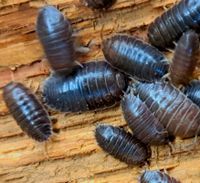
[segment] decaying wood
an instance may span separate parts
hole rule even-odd
[[[90,112],[82,114],[62,114],[54,111],[50,111],[52,117],[57,119],[57,123],[54,124],[54,128],[58,129],[59,133],[53,135],[52,139],[45,144],[40,144],[25,136],[9,114],[2,99],[2,89],[0,92],[0,182],[13,182],[17,183],[42,182],[46,183],[65,182],[78,182],[82,183],[95,182],[101,183],[106,182],[137,182],[138,176],[144,169],[165,169],[173,176],[187,183],[195,183],[200,181],[200,147],[191,148],[190,144],[193,143],[193,139],[183,140],[178,140],[173,144],[174,148],[174,152],[170,156],[170,148],[167,146],[157,148],[153,146],[153,154],[150,167],[146,166],[142,167],[130,167],[106,154],[98,147],[95,141],[93,132],[96,125],[102,121],[114,125],[126,126],[119,106],[111,109],[97,112]],[[71,21],[79,44],[90,47],[90,52],[85,55],[78,55],[78,61],[83,62],[102,58],[102,54],[100,46],[102,33],[104,37],[117,33],[129,33],[146,39],[146,29],[148,25],[153,19],[164,11],[164,7],[169,7],[177,0],[119,0],[112,8],[105,12],[94,12],[88,8],[81,5],[79,0],[52,0],[44,1],[14,0],[1,0],[0,6],[0,89],[11,80],[19,81],[30,87],[40,98],[40,93],[43,81],[49,73],[49,68],[44,57],[44,54],[35,33],[35,22],[38,9],[46,4],[56,5]],[[199,69],[195,73],[195,77],[200,76]]]

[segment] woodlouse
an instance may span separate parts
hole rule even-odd
[[[193,72],[197,63],[199,50],[199,41],[198,34],[191,30],[190,30],[184,33],[183,34],[177,44],[172,62],[172,63],[170,66],[170,77],[173,84],[177,85],[181,84],[185,85],[188,84],[192,77]]]
[[[38,141],[44,141],[48,139],[52,133],[51,126],[51,122],[47,112],[43,106],[36,97],[30,90],[20,83],[12,82],[10,83],[4,87],[3,92],[3,97],[6,104],[11,114],[14,118],[23,131],[27,133],[30,137]]]
[[[117,0],[81,0],[85,5],[86,6],[87,6],[93,9],[106,9],[113,5],[116,1]]]
[[[52,76],[45,81],[43,88],[43,93],[45,102],[51,107],[60,111],[67,112],[79,112],[100,109],[107,108],[112,106],[116,104],[120,100],[124,90],[126,89],[126,80],[125,76],[112,68],[105,62],[100,61],[98,62],[91,62],[83,64],[83,68],[77,67],[72,74],[73,75],[60,77],[58,76]]]
[[[147,161],[151,154],[148,148],[142,143],[134,137],[129,133],[128,133],[124,130],[118,127],[116,127],[109,125],[108,125],[101,124],[96,127],[95,135],[97,142],[102,149],[108,153],[121,161],[125,162],[128,164],[136,164],[141,165],[145,163]]]
[[[189,98],[196,104],[200,107],[200,81],[196,80],[194,80],[190,82],[189,85],[186,86],[184,90],[184,92],[188,98]]]
[[[149,108],[151,112],[153,112],[154,116],[160,121],[167,130],[170,135],[178,136],[182,138],[187,138],[192,137],[199,134],[200,114],[200,108],[194,103],[185,95],[171,84],[163,82],[158,82],[154,83],[139,83],[135,84],[135,89],[140,97],[145,103]]]
[[[179,183],[181,182],[175,179],[176,178],[171,177],[167,174],[163,172],[159,171],[145,171],[141,176],[139,179],[139,182],[142,183]]]
[[[53,71],[60,73],[64,72],[66,75],[66,73],[70,73],[75,64],[74,59],[75,61],[75,56],[74,45],[72,35],[72,28],[70,22],[66,19],[64,17],[61,12],[52,6],[46,6],[40,10],[39,13],[37,20],[36,27],[36,31],[45,53],[47,57],[49,63]]]
[[[200,1],[198,0],[182,0],[176,5],[172,7],[172,8],[165,12],[159,17],[155,19],[153,23],[151,23],[148,29],[148,35],[150,43],[158,47],[163,48],[167,47],[172,46],[173,41],[176,41],[182,34],[184,32],[190,29],[198,30],[200,27]]]
[[[159,79],[168,72],[168,63],[166,57],[160,51],[148,44],[140,40],[130,36],[126,35],[116,35],[103,41],[103,48],[102,48],[104,55],[106,59],[112,66],[129,75],[135,77],[140,80],[145,81],[154,81]]]
[[[121,104],[124,117],[128,125],[131,129],[133,131],[133,135],[138,139],[141,141],[146,144],[157,145],[165,144],[169,142],[168,132],[164,129],[163,125],[157,120],[151,111],[150,111],[146,105],[138,96],[134,96],[133,91],[130,91],[130,93],[124,95]]]

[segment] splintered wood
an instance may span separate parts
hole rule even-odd
[[[89,112],[81,114],[64,114],[50,111],[51,117],[57,120],[53,127],[57,129],[58,133],[54,134],[53,138],[45,144],[36,142],[29,138],[24,134],[10,115],[2,99],[2,87],[10,81],[13,80],[21,82],[32,89],[40,98],[43,80],[49,75],[49,69],[35,32],[35,23],[37,16],[38,8],[42,7],[46,4],[56,5],[71,21],[76,35],[77,44],[79,44],[90,47],[90,52],[84,55],[78,55],[77,61],[84,62],[103,58],[101,50],[101,34],[104,38],[112,34],[119,33],[126,33],[135,35],[145,40],[147,27],[149,23],[162,13],[167,8],[176,3],[176,0],[118,0],[116,4],[108,10],[104,12],[95,12],[84,6],[77,0],[50,0],[46,1],[34,0],[1,0],[0,6],[0,89],[0,182],[26,183],[35,182],[45,183],[70,182],[89,183],[87,182],[104,183],[128,182],[133,183],[138,181],[138,176],[146,169],[164,169],[168,171],[170,175],[175,177],[185,183],[199,183],[200,177],[200,147],[193,148],[191,145],[195,139],[181,140],[177,139],[173,145],[173,154],[170,154],[170,149],[168,146],[152,147],[152,156],[150,166],[138,167],[130,167],[106,154],[98,146],[94,138],[94,129],[97,124],[101,122],[119,126],[126,126],[119,106],[107,110],[96,112]],[[199,69],[195,73],[196,78],[200,77]]]

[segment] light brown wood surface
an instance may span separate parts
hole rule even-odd
[[[49,75],[49,69],[42,50],[35,33],[35,22],[39,8],[47,4],[56,5],[71,21],[76,34],[76,38],[78,43],[85,46],[90,45],[90,53],[83,55],[78,55],[77,61],[84,62],[103,58],[100,46],[101,42],[100,35],[102,31],[104,37],[117,33],[126,33],[135,35],[145,39],[147,27],[150,22],[164,11],[164,7],[169,8],[177,0],[118,0],[116,4],[106,12],[95,12],[84,6],[77,0],[49,0],[45,1],[35,0],[0,0],[0,98],[0,182],[17,183],[55,183],[60,182],[97,183],[113,183],[118,182],[125,183],[129,182],[132,183],[137,182],[139,174],[146,169],[165,169],[171,175],[185,183],[200,183],[200,147],[192,148],[189,145],[193,143],[193,139],[183,140],[176,140],[173,144],[174,151],[172,155],[168,146],[157,147],[152,147],[152,155],[150,167],[146,166],[142,167],[130,167],[106,154],[98,147],[95,141],[93,132],[96,124],[102,122],[119,126],[126,126],[119,106],[107,110],[96,112],[91,112],[80,114],[64,114],[51,112],[51,116],[57,119],[57,123],[54,124],[54,128],[59,129],[59,133],[54,135],[51,140],[47,142],[45,151],[45,144],[36,142],[29,138],[24,134],[10,115],[2,99],[2,87],[12,80],[19,81],[30,87],[39,96],[43,80]],[[195,78],[199,76],[198,69],[195,74]]]

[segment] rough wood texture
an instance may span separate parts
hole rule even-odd
[[[192,139],[182,141],[177,139],[174,145],[174,153],[170,156],[170,150],[168,146],[156,148],[152,148],[153,154],[150,167],[130,167],[106,154],[98,147],[94,139],[93,131],[96,124],[102,121],[111,124],[125,126],[120,107],[116,107],[111,109],[100,112],[92,112],[81,114],[71,114],[67,115],[58,113],[51,111],[51,116],[57,119],[57,123],[53,127],[60,130],[46,145],[45,151],[45,144],[40,144],[27,137],[22,132],[10,115],[2,100],[2,89],[0,92],[0,182],[26,183],[39,182],[49,183],[62,182],[78,182],[80,183],[97,182],[101,183],[106,182],[137,182],[138,176],[145,168],[156,169],[164,169],[168,170],[169,174],[179,179],[185,183],[199,183],[200,177],[200,147],[191,148]],[[176,0],[118,0],[116,4],[109,10],[102,13],[94,12],[88,8],[81,5],[78,0],[53,0],[43,1],[35,0],[31,1],[27,0],[1,0],[0,5],[0,86],[1,88],[11,80],[21,81],[28,86],[40,96],[40,90],[42,82],[49,73],[49,69],[44,58],[42,49],[37,39],[34,29],[38,8],[42,7],[46,3],[56,5],[72,22],[79,44],[86,45],[90,44],[91,51],[86,55],[79,55],[78,60],[82,62],[102,58],[102,53],[100,49],[100,44],[101,40],[100,35],[102,31],[104,37],[108,36],[117,32],[124,32],[136,35],[145,38],[147,25],[157,16],[163,12],[165,7],[171,6]],[[195,77],[200,76],[198,69],[195,74]]]

